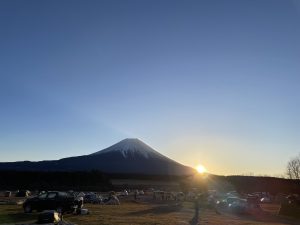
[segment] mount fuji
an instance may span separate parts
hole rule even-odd
[[[131,139],[127,138],[107,148],[97,152],[87,155],[64,158],[59,160],[42,161],[34,162],[29,161],[9,162],[0,163],[0,170],[35,171],[81,171],[98,170],[107,173],[140,174],[155,175],[189,175],[195,173],[195,170],[189,167],[183,165],[161,154],[143,142],[138,139]]]
[[[134,139],[127,138],[107,148],[92,154],[90,155],[95,155],[108,154],[113,153],[122,154],[124,158],[138,157],[147,158],[147,159],[152,158],[161,158],[168,159],[168,158],[164,156],[143,142],[136,138]]]

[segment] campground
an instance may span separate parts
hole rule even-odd
[[[226,212],[216,212],[215,209],[205,205],[201,205],[198,218],[195,218],[194,206],[193,202],[184,202],[180,203],[172,201],[154,201],[149,198],[135,200],[130,198],[123,198],[120,205],[111,205],[89,204],[83,206],[89,210],[89,215],[76,215],[68,214],[64,215],[64,219],[67,223],[80,225],[82,224],[97,225],[101,224],[106,225],[126,225],[124,224],[137,225],[141,224],[150,225],[194,225],[198,224],[237,225],[262,225],[266,224],[273,225],[294,225],[299,224],[300,221],[278,215],[280,204],[262,204],[260,212],[254,212],[250,214],[244,214],[240,215]],[[24,213],[21,205],[8,205],[0,205],[0,224],[31,224],[35,222],[38,215],[36,212],[26,214]]]

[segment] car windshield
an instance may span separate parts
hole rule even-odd
[[[58,196],[62,198],[70,197],[71,195],[65,192],[58,192]]]
[[[41,199],[45,199],[47,197],[47,193],[43,193],[39,195],[38,198]]]
[[[52,199],[56,197],[57,195],[57,193],[55,192],[51,192],[49,193],[48,193],[47,197],[48,199]]]

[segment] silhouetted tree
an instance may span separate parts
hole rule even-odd
[[[300,153],[298,156],[293,158],[288,162],[287,166],[287,170],[286,172],[289,179],[300,179]]]

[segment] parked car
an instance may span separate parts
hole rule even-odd
[[[222,199],[224,200],[217,200],[216,203],[216,207],[220,209],[223,209],[227,207],[228,205],[226,199]]]
[[[226,206],[228,206],[233,203],[236,202],[237,202],[241,199],[237,197],[228,197],[226,200],[226,201],[228,205]]]
[[[84,198],[84,202],[89,203],[96,204],[100,204],[102,201],[102,197],[94,193],[89,193],[85,195]]]
[[[227,197],[227,198],[220,201],[217,201],[216,204],[217,209],[226,210],[230,211],[231,212],[238,213],[242,213],[246,212],[247,208],[248,208],[248,204],[246,199],[242,199],[237,197]]]
[[[300,196],[296,194],[291,194],[293,195],[289,195],[285,198],[287,198],[289,204],[293,204],[300,205]]]
[[[125,191],[119,193],[119,196],[128,196],[129,195],[127,190],[123,190]]]
[[[246,212],[248,208],[247,200],[245,199],[235,199],[233,202],[228,205],[229,210],[232,212],[240,214],[242,213],[246,213]]]
[[[37,196],[32,198],[27,199],[23,204],[23,208],[25,213],[29,213],[33,211],[34,210],[40,211],[47,210],[55,210],[62,213],[69,212],[73,211],[76,206],[74,197],[69,194],[65,192],[51,191],[47,192],[44,192]]]

